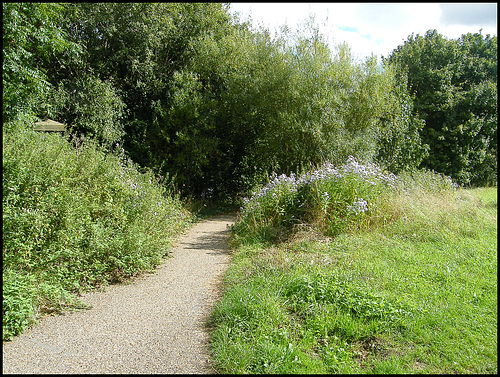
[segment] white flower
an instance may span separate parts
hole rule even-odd
[[[356,200],[358,201],[354,201],[352,206],[348,205],[347,208],[348,211],[351,212],[355,213],[356,215],[367,211],[368,209],[367,202],[361,198],[360,198]]]

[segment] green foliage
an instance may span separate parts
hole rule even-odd
[[[73,146],[57,135],[43,134],[32,131],[4,134],[3,145],[3,245],[4,296],[4,333],[9,337],[27,327],[44,306],[59,308],[72,300],[72,295],[152,269],[168,254],[173,237],[187,225],[190,218],[177,198],[171,196],[150,171],[139,172],[138,167],[124,157],[103,152],[89,142]]]
[[[4,270],[2,283],[3,297],[3,340],[10,339],[17,334],[21,333],[34,323],[36,319],[31,295],[35,288],[34,279],[30,279],[30,276],[23,275],[11,270]]]
[[[285,29],[277,39],[271,39],[267,30],[250,30],[244,24],[222,36],[207,35],[197,40],[187,75],[179,75],[174,78],[190,78],[188,87],[177,85],[182,103],[169,108],[164,107],[163,128],[169,125],[168,132],[161,133],[157,140],[165,140],[171,149],[179,143],[197,146],[189,148],[175,148],[175,153],[169,152],[175,164],[169,166],[187,187],[208,195],[224,193],[243,193],[258,183],[262,183],[268,173],[287,174],[326,161],[340,162],[350,155],[367,160],[378,158],[384,162],[405,159],[398,164],[399,169],[418,166],[425,152],[415,131],[421,124],[410,120],[408,109],[411,105],[405,87],[395,83],[393,72],[379,70],[373,58],[362,64],[354,63],[347,46],[341,46],[333,55],[323,38],[312,25],[308,24],[294,34]],[[171,96],[175,104],[179,99],[176,93]],[[189,177],[185,176],[188,169],[194,173]],[[189,89],[189,95],[181,93]]]
[[[293,174],[289,177],[285,175],[276,176],[265,186],[253,194],[250,199],[245,199],[240,221],[234,227],[236,234],[243,239],[251,237],[253,240],[274,241],[290,235],[302,226],[310,224],[315,226],[327,235],[334,236],[346,231],[358,229],[365,229],[376,224],[383,224],[391,220],[392,212],[387,210],[386,195],[387,187],[395,187],[397,177],[391,173],[385,173],[376,164],[360,164],[351,156],[344,165],[336,167],[329,163],[312,172],[305,173],[298,177]]]
[[[85,65],[103,82],[112,82],[126,106],[124,147],[133,160],[144,166],[148,166],[161,175],[179,176],[179,185],[182,189],[186,183],[183,170],[192,168],[195,179],[199,179],[198,170],[206,164],[201,160],[207,151],[204,147],[206,136],[201,124],[195,128],[188,114],[177,114],[189,105],[189,100],[183,91],[199,96],[185,86],[183,80],[192,73],[183,71],[190,58],[195,52],[194,48],[197,38],[203,35],[223,33],[229,21],[223,4],[207,3],[192,4],[188,3],[101,3],[69,4],[64,13],[69,21],[66,26],[69,37],[86,47]],[[199,143],[201,148],[192,157],[182,155],[187,144],[190,148]],[[194,143],[189,138],[190,131],[194,133]],[[193,110],[193,116],[198,112]]]
[[[70,40],[69,33],[61,25],[64,21],[64,12],[66,5],[21,3],[3,5],[4,54],[3,77],[4,82],[3,99],[4,128],[8,133],[14,125],[29,129],[37,118],[52,118],[66,124],[70,132],[92,138],[109,147],[120,140],[123,135],[123,126],[120,121],[123,116],[124,104],[113,85],[108,81],[104,82],[92,75],[80,60],[84,46]]]
[[[449,40],[438,34],[436,30],[430,30],[423,36],[409,36],[407,41],[392,52],[385,62],[396,65],[407,72],[409,90],[414,99],[413,116],[425,120],[425,125],[419,132],[424,143],[429,145],[430,149],[421,166],[441,172],[454,178],[458,183],[480,185],[496,183],[497,115],[497,36],[483,36],[479,33],[463,35],[455,40]]]
[[[362,63],[355,62],[347,45],[340,45],[336,51],[331,51],[312,19],[292,31],[284,27],[274,40],[267,29],[253,29],[246,23],[230,16],[226,4],[196,3],[79,3],[48,6],[6,7],[4,13],[6,28],[4,39],[20,30],[29,34],[36,30],[38,13],[50,21],[49,38],[43,38],[10,55],[7,66],[12,68],[17,56],[34,54],[28,65],[39,77],[35,83],[38,89],[29,87],[34,94],[29,109],[20,113],[31,118],[6,125],[34,123],[34,116],[62,121],[75,137],[91,139],[112,151],[120,142],[134,161],[173,181],[182,194],[219,200],[246,193],[253,186],[264,181],[269,173],[288,174],[329,161],[339,163],[351,155],[366,161],[375,161],[397,170],[417,167],[425,153],[417,133],[422,124],[409,118],[411,102],[404,86],[395,82],[395,72],[378,67],[374,57]],[[4,78],[10,83],[5,94],[12,99],[27,97],[8,94],[12,91],[24,90],[21,81],[11,80],[22,65],[4,71]],[[20,8],[24,13],[23,23],[17,21]],[[4,53],[10,52],[14,45],[8,45]]]
[[[25,4],[4,6],[4,82],[4,112],[10,120],[15,112],[24,121],[4,124],[29,126],[37,118],[52,118],[65,123],[74,136],[89,138],[113,151],[120,142],[134,161],[175,182],[182,195],[225,200],[234,195],[245,195],[251,187],[264,182],[269,173],[289,174],[329,161],[338,165],[350,155],[364,161],[376,162],[397,173],[422,166],[451,174],[451,170],[436,160],[433,123],[427,115],[430,111],[422,101],[422,84],[414,84],[416,70],[425,67],[430,71],[420,76],[431,83],[427,87],[442,93],[440,99],[431,98],[433,104],[451,104],[446,98],[453,98],[454,117],[464,126],[451,128],[445,124],[456,120],[438,121],[450,130],[442,146],[453,159],[453,176],[467,182],[471,166],[483,175],[494,177],[496,125],[492,112],[496,107],[496,87],[490,79],[495,72],[491,58],[497,40],[469,35],[456,47],[436,35],[422,53],[436,46],[441,66],[436,69],[428,56],[408,69],[403,63],[379,66],[373,56],[362,63],[355,61],[347,45],[341,44],[332,52],[312,19],[292,30],[284,27],[275,39],[265,28],[253,29],[248,24],[230,16],[226,4],[154,3],[80,3],[75,4]],[[456,148],[448,145],[448,138],[463,139],[467,146]],[[463,61],[449,65],[458,52],[463,50]],[[470,68],[477,64],[486,74],[477,74]],[[475,103],[477,107],[469,111],[468,103]]]
[[[15,336],[22,333],[36,322],[41,315],[64,311],[66,309],[80,309],[87,308],[86,304],[80,301],[72,294],[55,282],[42,281],[36,273],[9,269],[4,269],[3,274],[2,288],[3,292],[3,340],[10,340]]]
[[[109,149],[115,144],[120,142],[124,136],[123,121],[125,104],[110,80],[105,82],[91,75],[83,75],[78,77],[59,82],[57,89],[52,91],[50,100],[45,112],[47,118],[56,119],[67,125],[67,131],[78,138],[84,137],[97,141],[100,145]]]
[[[429,146],[421,141],[420,133],[424,126],[425,122],[412,114],[413,105],[413,101],[407,90],[407,79],[405,75],[400,72],[398,73],[387,74],[389,81],[385,86],[392,89],[393,94],[382,111],[379,120],[379,142],[376,160],[382,165],[390,171],[397,174],[403,171],[411,171],[416,169],[429,154]],[[392,73],[392,66],[387,66],[386,70]]]
[[[4,124],[27,115],[37,114],[37,108],[44,103],[47,94],[51,88],[50,79],[40,60],[59,62],[59,57],[64,54],[72,56],[77,55],[81,50],[79,46],[68,41],[64,31],[59,28],[60,12],[63,6],[55,3],[3,3],[3,118]]]

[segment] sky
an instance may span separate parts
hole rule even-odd
[[[230,12],[240,12],[241,19],[246,20],[250,15],[254,26],[263,25],[273,34],[278,31],[280,26],[286,24],[293,29],[300,23],[305,21],[311,14],[315,16],[315,22],[323,36],[333,49],[338,43],[346,42],[350,47],[354,57],[361,60],[374,53],[380,62],[381,55],[387,57],[394,49],[403,44],[412,33],[423,35],[430,29],[436,29],[439,34],[451,39],[456,39],[468,32],[477,33],[482,29],[482,35],[497,35],[497,3],[231,3]]]

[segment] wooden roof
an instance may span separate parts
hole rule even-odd
[[[50,119],[41,122],[37,122],[36,121],[34,130],[37,131],[48,131],[50,132],[65,131],[66,127],[64,124],[55,121]]]

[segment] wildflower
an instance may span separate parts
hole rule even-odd
[[[353,213],[357,215],[361,213],[366,212],[368,209],[367,202],[361,198],[359,199],[356,200],[358,201],[354,201],[352,206],[348,205],[347,208],[348,211]]]

